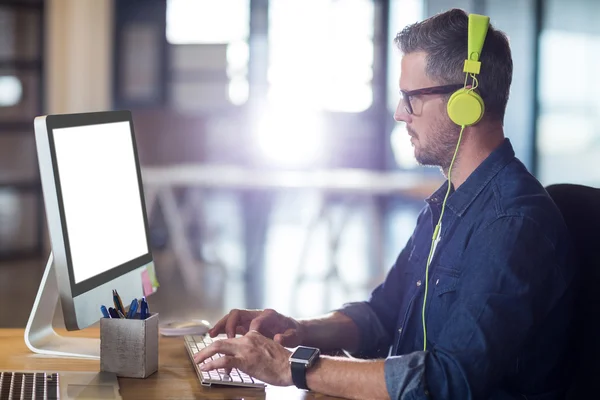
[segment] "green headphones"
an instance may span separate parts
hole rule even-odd
[[[485,108],[483,100],[480,95],[474,91],[474,87],[468,88],[466,86],[468,75],[469,73],[476,82],[475,75],[480,73],[481,62],[479,60],[487,32],[490,18],[486,16],[474,14],[469,14],[468,37],[468,57],[465,61],[463,70],[467,75],[465,81],[465,87],[453,93],[450,98],[447,105],[447,111],[451,120],[458,125],[463,126],[467,126],[472,125],[480,121],[483,116]]]
[[[490,17],[470,13],[468,28],[468,55],[465,61],[463,70],[466,74],[464,87],[453,93],[448,101],[447,112],[451,120],[461,127],[460,134],[448,172],[448,189],[443,202],[439,219],[434,231],[426,266],[425,289],[422,311],[422,319],[424,338],[423,352],[427,350],[427,335],[425,314],[429,279],[429,267],[432,260],[436,242],[440,234],[442,218],[444,214],[446,202],[451,190],[451,173],[465,127],[472,125],[480,121],[484,114],[485,109],[483,100],[479,94],[474,91],[478,84],[476,76],[480,71],[481,63],[479,59],[488,30]],[[467,89],[467,83],[470,75],[474,84]]]

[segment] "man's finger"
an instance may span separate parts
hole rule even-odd
[[[201,350],[194,355],[194,359],[195,363],[200,363],[212,356],[218,353],[229,355],[235,355],[235,345],[232,341],[223,339],[225,340],[218,340],[209,346]]]
[[[210,337],[214,337],[224,332],[227,320],[228,320],[229,314],[228,312],[228,314],[221,318],[209,331]]]
[[[229,316],[226,322],[226,324],[225,331],[229,339],[230,338],[234,338],[236,334],[236,329],[238,325],[240,317],[240,310],[234,309],[229,314]]]
[[[208,362],[201,365],[200,368],[203,371],[208,371],[223,368],[227,371],[230,371],[231,369],[236,367],[237,361],[236,357],[230,356],[224,356]]]
[[[269,316],[264,314],[261,314],[261,315],[251,321],[248,332],[249,331],[256,331],[262,334],[264,334],[264,332],[260,329],[263,328],[266,320]]]
[[[248,330],[243,326],[237,326],[236,331],[237,334],[240,335],[246,335],[247,332],[248,334]]]
[[[194,362],[197,364],[202,362],[205,360],[218,352],[211,346],[204,348],[194,355]]]

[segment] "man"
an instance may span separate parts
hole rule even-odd
[[[439,218],[448,182],[427,199],[414,232],[383,283],[372,292],[369,301],[347,304],[341,309],[317,319],[295,320],[272,311],[233,310],[212,328],[211,337],[224,332],[230,337],[198,353],[198,362],[219,351],[227,356],[206,364],[207,369],[236,367],[274,385],[293,385],[287,348],[302,345],[326,350],[344,348],[353,358],[322,357],[306,371],[306,385],[311,390],[337,396],[360,399],[560,399],[567,383],[565,372],[574,280],[568,234],[558,210],[541,185],[515,157],[510,141],[504,137],[503,122],[512,76],[512,58],[507,38],[490,25],[480,59],[481,67],[477,88],[486,105],[482,121],[465,128],[451,174],[451,185],[441,225],[441,233],[426,277],[426,265],[432,244],[433,229]],[[447,177],[461,129],[450,120],[446,107],[451,90],[438,89],[420,93],[414,90],[464,83],[463,65],[467,52],[468,15],[456,8],[405,28],[395,39],[403,54],[400,87],[403,94],[394,118],[406,123],[416,158],[421,164],[439,166]],[[422,315],[426,282],[428,288],[425,312],[425,336]]]

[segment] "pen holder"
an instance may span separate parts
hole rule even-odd
[[[101,318],[100,323],[100,370],[113,373],[120,377],[146,378],[158,370],[158,334],[159,318],[158,313],[151,313],[147,319],[139,319],[139,314],[134,319]]]

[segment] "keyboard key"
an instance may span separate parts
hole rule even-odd
[[[37,373],[35,377],[35,398],[38,399],[42,399],[44,398],[45,388],[45,377],[43,373]]]
[[[237,369],[233,369],[231,373],[230,372],[230,376],[233,382],[242,383],[243,381],[243,380],[239,374],[238,375]]]
[[[10,388],[12,379],[12,373],[8,372],[3,372],[0,378],[1,379],[0,392],[0,398],[4,399],[9,397]]]
[[[20,400],[23,381],[23,373],[14,372],[13,377],[13,381],[12,386],[13,384],[12,391],[11,389],[13,398],[19,398]]]

